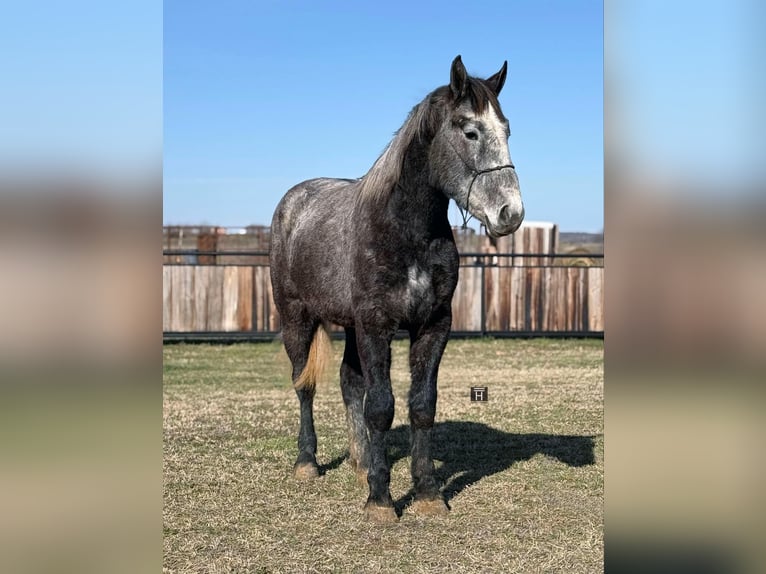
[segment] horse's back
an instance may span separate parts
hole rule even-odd
[[[303,223],[311,223],[315,219],[332,212],[338,199],[349,194],[349,188],[356,180],[318,178],[302,182],[289,189],[277,206],[272,223],[272,233],[277,232],[288,234],[298,230]]]
[[[350,258],[348,236],[350,232],[357,180],[319,178],[302,182],[288,190],[276,208],[272,222],[271,245],[271,272],[275,301],[278,307],[283,307],[288,299],[301,299],[314,314],[323,319],[340,322],[350,313]]]

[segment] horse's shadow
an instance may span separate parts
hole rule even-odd
[[[594,436],[529,433],[509,433],[492,428],[482,423],[458,421],[447,421],[435,424],[432,433],[432,457],[443,463],[436,471],[436,478],[443,485],[442,493],[447,503],[465,489],[482,479],[507,469],[517,462],[528,460],[538,453],[553,458],[571,467],[579,467],[595,464]],[[391,466],[410,454],[410,428],[406,425],[401,425],[387,432],[387,455]],[[348,457],[348,451],[319,467],[319,474],[323,475],[339,467]],[[395,508],[398,515],[414,500],[414,490],[411,490],[395,502]]]
[[[527,460],[538,454],[546,455],[574,468],[595,464],[593,436],[507,433],[477,422],[447,421],[435,424],[432,436],[432,454],[434,459],[444,463],[436,471],[437,480],[443,485],[442,492],[447,503],[466,488],[484,478],[507,469],[517,462]],[[402,425],[392,429],[387,435],[388,455],[391,465],[409,454],[410,426]],[[411,503],[415,492],[411,490],[394,503],[398,514]]]

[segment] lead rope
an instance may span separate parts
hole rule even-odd
[[[479,175],[508,168],[515,169],[514,164],[505,164],[507,165],[497,166],[483,170],[475,171],[468,189],[465,205],[465,210],[456,200],[456,204],[460,212],[463,219],[462,229],[467,229],[467,223],[474,217],[468,210],[471,191],[474,183]]]

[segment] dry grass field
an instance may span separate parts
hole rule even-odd
[[[418,517],[411,512],[407,414],[407,341],[394,342],[392,378],[396,400],[396,415],[388,443],[392,468],[391,491],[401,518],[395,525],[367,524],[361,510],[367,496],[345,459],[347,454],[344,409],[336,376],[319,385],[314,405],[322,477],[310,483],[297,482],[290,474],[297,451],[298,402],[288,381],[289,363],[279,343],[222,346],[175,345],[164,348],[164,571],[168,573],[205,572],[493,572],[593,574],[603,569],[603,341],[573,340],[451,340],[440,371],[434,457],[451,513],[445,517]],[[469,386],[489,386],[489,402],[470,403]],[[340,359],[343,343],[335,343],[336,362]]]

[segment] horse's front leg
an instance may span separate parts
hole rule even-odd
[[[448,513],[448,509],[439,490],[435,477],[435,472],[431,450],[431,436],[435,418],[437,395],[437,377],[439,364],[449,336],[451,321],[451,313],[448,308],[437,313],[429,323],[411,331],[410,364],[412,381],[409,396],[409,413],[411,428],[411,470],[415,495],[412,510],[419,514],[436,515]]]
[[[364,407],[364,416],[369,436],[370,465],[367,477],[369,488],[369,495],[365,508],[365,514],[368,519],[380,522],[391,522],[397,519],[389,489],[390,481],[390,470],[386,453],[385,436],[392,424],[394,413],[394,399],[390,379],[391,350],[390,345],[393,333],[383,335],[358,327],[357,332],[357,347],[363,372],[366,392]]]

